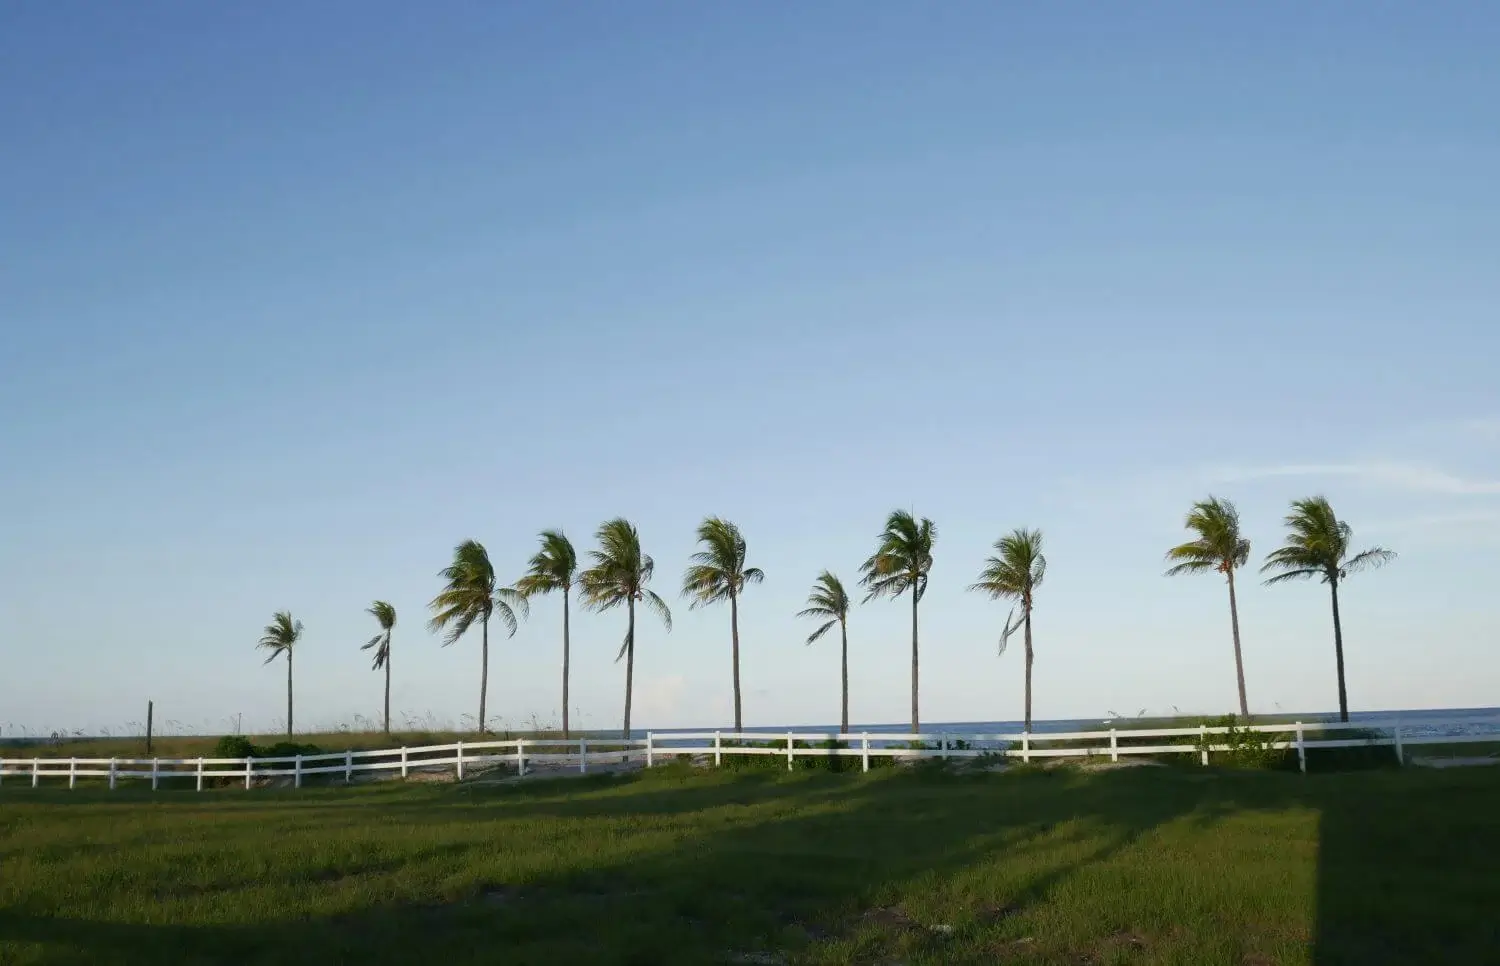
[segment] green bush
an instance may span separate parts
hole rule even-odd
[[[314,744],[289,741],[280,741],[268,747],[259,750],[253,753],[258,757],[272,758],[316,755],[325,753],[320,747]]]
[[[248,737],[241,735],[228,735],[220,738],[214,747],[211,757],[215,758],[236,759],[242,759],[258,754],[253,744]]]
[[[1223,728],[1223,733],[1210,732],[1199,737],[1196,742],[1200,751],[1213,746],[1228,746],[1228,750],[1210,750],[1210,762],[1222,766],[1257,769],[1282,769],[1296,766],[1297,762],[1295,750],[1274,747],[1286,736],[1256,731],[1240,724],[1235,716],[1228,715],[1215,719],[1206,719],[1200,723],[1212,729]]]

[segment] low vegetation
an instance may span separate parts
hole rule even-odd
[[[1017,768],[1003,774],[890,767],[867,775],[805,770],[712,771],[677,765],[638,773],[501,786],[382,783],[365,787],[148,792],[138,784],[116,791],[0,786],[0,963],[82,962],[284,963],[288,962],[581,964],[1175,964],[1239,966],[1491,962],[1500,946],[1500,884],[1492,865],[1500,840],[1500,769],[1374,771],[1307,775],[1261,770]]]

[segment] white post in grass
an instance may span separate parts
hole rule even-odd
[[[456,743],[456,780],[460,782],[464,780],[463,744],[461,740]]]
[[[579,742],[579,768],[580,774],[586,774],[587,770],[587,741],[585,737],[580,737]]]
[[[716,768],[722,765],[722,748],[721,733],[717,730],[714,735],[714,764]]]
[[[299,789],[302,785],[302,763],[303,765],[302,755],[299,754],[294,757],[294,787]]]
[[[203,791],[204,769],[204,760],[201,756],[197,759],[196,776],[196,791]]]
[[[526,761],[524,750],[524,739],[518,738],[516,742],[518,769],[518,776],[525,776]],[[649,733],[648,735],[648,766],[649,764]]]
[[[653,733],[648,731],[646,738],[646,767],[650,768],[654,766],[654,756]]]
[[[0,784],[3,784],[3,780],[5,765],[5,760],[2,758],[0,758]]]
[[[401,778],[406,779],[409,773],[409,765],[408,752],[406,747],[402,746],[401,751],[400,764]]]
[[[947,760],[949,756],[949,736],[946,732],[940,735],[941,751],[941,756],[943,760]]]
[[[116,787],[117,773],[117,758],[111,758],[109,768],[109,789],[113,791]]]
[[[76,758],[70,758],[69,763],[69,789],[76,787]]]
[[[159,758],[153,758],[152,763],[152,771],[151,773],[152,787],[153,792],[159,788],[159,779],[160,775],[159,768]]]
[[[1207,728],[1206,724],[1200,724],[1201,762],[1202,766],[1207,766],[1209,763]]]
[[[33,759],[32,776],[32,787],[34,788],[38,787],[39,781],[39,760],[34,757]]]
[[[346,784],[352,783],[352,775],[353,765],[352,754],[352,750],[346,750],[345,763],[345,778]]]
[[[245,760],[245,789],[249,790],[252,784],[253,764],[253,756],[248,756]]]
[[[868,732],[862,734],[861,754],[862,758],[862,770],[868,773],[870,766],[870,749]]]
[[[793,761],[794,757],[793,742],[793,733],[788,731],[787,738],[787,766],[789,771],[794,769]]]
[[[1401,724],[1398,717],[1394,731],[1394,747],[1396,756],[1399,764],[1404,765],[1404,753]]]
[[[1307,770],[1306,754],[1303,725],[1299,720],[1296,724],[1296,746],[1299,762],[1299,769],[1304,775]]]
[[[1031,759],[1030,750],[1030,731],[1023,732],[1022,739],[1022,753],[1023,763],[1029,763]]]
[[[1119,762],[1119,755],[1116,729],[1111,728],[1110,733],[1111,762]]]

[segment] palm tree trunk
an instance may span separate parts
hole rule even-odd
[[[1345,666],[1342,642],[1341,626],[1337,588],[1337,580],[1330,582],[1331,592],[1332,610],[1334,629],[1340,721],[1347,723],[1349,719],[1345,681]]]
[[[919,711],[919,676],[918,597],[917,589],[914,585],[912,592],[912,648],[911,671],[911,728],[913,734],[920,734]]]
[[[563,624],[563,654],[562,677],[562,728],[564,741],[569,739],[569,688],[570,666],[570,627],[569,604],[570,588],[565,586],[564,591]]]
[[[849,729],[849,696],[847,650],[847,627],[841,619],[840,623],[842,643],[841,652],[841,674],[842,694],[841,733],[847,733]]]
[[[391,645],[389,632],[387,632],[385,663],[384,707],[383,712],[385,734],[390,735],[390,693],[391,671]]]
[[[1031,609],[1028,603],[1025,612],[1025,682],[1024,705],[1024,731],[1028,733],[1032,730],[1032,673],[1034,658],[1032,631]]]
[[[627,604],[628,612],[628,625],[626,643],[626,683],[623,730],[623,738],[628,741],[631,736],[631,712],[633,677],[633,654],[635,619],[635,600],[633,594],[629,599]]]
[[[730,599],[731,605],[733,683],[734,715],[734,725],[736,733],[742,731],[741,691],[739,649],[739,640],[737,614],[737,597],[731,593]]]
[[[485,732],[487,688],[488,647],[488,616],[482,620],[482,656],[481,683],[478,724],[477,731],[482,734]]]
[[[1237,609],[1237,601],[1233,570],[1227,570],[1231,614],[1235,664],[1236,668],[1240,714],[1243,719],[1248,720],[1249,716],[1242,657],[1241,640]]]
[[[293,653],[290,647],[287,651],[287,666],[288,670],[287,679],[287,734],[290,739],[293,734]]]

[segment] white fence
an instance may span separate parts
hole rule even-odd
[[[1196,727],[1004,734],[937,733],[733,732],[651,733],[639,740],[601,738],[589,739],[519,739],[271,758],[106,759],[100,758],[0,758],[0,781],[18,777],[37,787],[43,779],[66,779],[72,788],[79,778],[107,778],[112,789],[120,779],[149,779],[154,790],[162,780],[192,778],[200,791],[206,778],[242,779],[247,789],[259,778],[290,777],[298,788],[306,775],[331,775],[352,783],[355,773],[388,771],[407,777],[413,772],[452,771],[462,781],[468,771],[509,764],[521,775],[540,766],[559,766],[587,773],[590,763],[642,760],[650,768],[658,758],[692,757],[722,765],[724,755],[782,756],[791,770],[799,758],[858,757],[865,772],[873,759],[953,759],[999,757],[1029,761],[1051,758],[1107,758],[1112,761],[1135,755],[1192,754],[1206,767],[1213,753],[1231,752],[1233,746],[1212,739],[1226,736],[1226,727]],[[1237,730],[1266,734],[1273,749],[1296,750],[1301,770],[1306,771],[1309,750],[1388,746],[1403,765],[1408,747],[1500,742],[1500,721],[1465,722],[1477,730],[1462,734],[1435,734],[1429,725],[1414,729],[1398,720],[1354,723],[1300,722],[1246,726]],[[1354,738],[1320,737],[1343,731],[1365,732]]]

